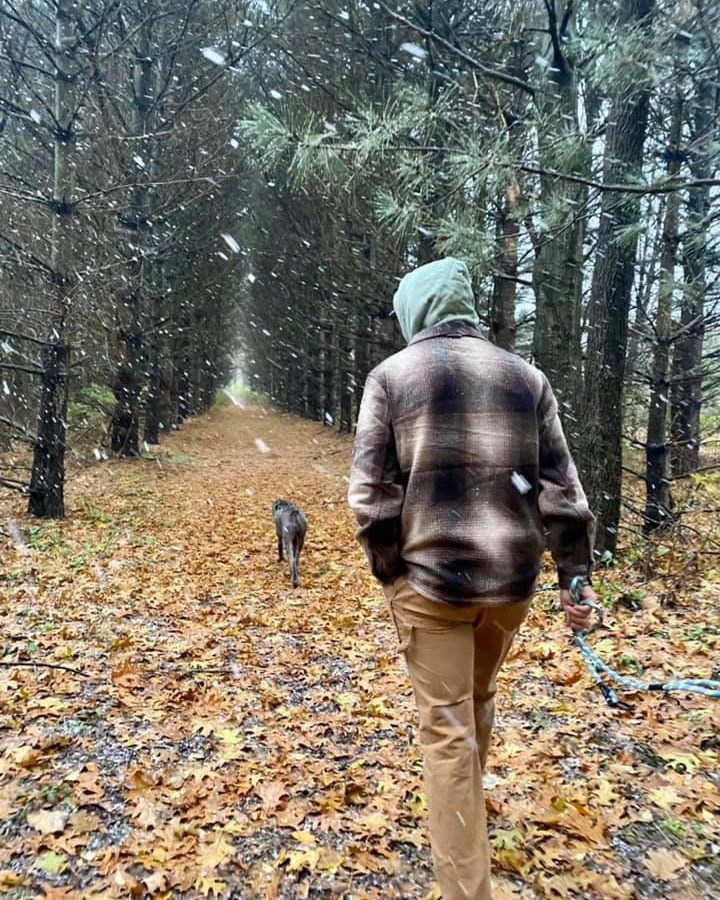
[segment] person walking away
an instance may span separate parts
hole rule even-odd
[[[569,626],[578,631],[586,626],[590,609],[570,603],[569,586],[574,575],[590,576],[594,522],[565,440],[551,386],[541,371],[483,338],[466,265],[448,257],[422,266],[402,278],[393,305],[408,346],[379,364],[367,378],[358,419],[348,497],[359,526],[357,534],[374,575],[383,585],[417,702],[435,874],[445,900],[484,900],[491,897],[489,849],[482,780],[493,722],[497,674],[528,611],[547,538],[557,568],[561,600]],[[587,586],[583,595],[592,600],[596,594]]]

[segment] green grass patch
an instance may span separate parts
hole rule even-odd
[[[61,546],[62,540],[59,529],[56,524],[48,523],[40,523],[28,527],[26,532],[28,545],[30,548],[39,552],[46,552]]]
[[[193,463],[193,458],[189,455],[185,453],[181,452],[173,452],[168,455],[168,461],[173,464],[182,465],[188,465]]]
[[[215,396],[214,405],[219,408],[227,407],[233,405],[248,406],[246,405],[261,406],[271,406],[272,404],[270,397],[264,393],[256,392],[246,385],[239,382],[235,382],[217,391]]]

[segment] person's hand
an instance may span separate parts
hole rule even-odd
[[[572,602],[570,591],[565,589],[560,589],[560,599],[562,608],[565,614],[566,624],[575,632],[587,630],[593,610],[589,606],[577,605]],[[581,588],[581,598],[597,602],[597,596],[591,586],[586,585]]]

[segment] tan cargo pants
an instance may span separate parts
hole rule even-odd
[[[490,861],[482,780],[494,718],[495,678],[529,609],[530,600],[497,607],[474,605],[455,607],[422,597],[402,577],[385,591],[402,650],[405,655],[420,717],[419,738],[423,749],[425,789],[428,798],[430,838],[436,877],[445,900],[488,900],[491,896]]]

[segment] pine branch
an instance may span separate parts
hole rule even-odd
[[[573,174],[523,163],[503,162],[502,168],[513,169],[536,175],[546,176],[585,185],[602,192],[626,193],[640,196],[666,194],[694,188],[720,186],[720,178],[693,179],[685,181],[660,181],[644,185],[638,185],[618,183],[605,183]],[[428,153],[447,152],[449,148],[438,145],[408,145],[383,146],[382,153],[395,152],[417,152]],[[329,143],[319,144],[311,149],[328,152],[359,152],[359,145],[352,143],[345,142],[336,144]],[[297,139],[287,142],[300,147],[300,141]],[[486,163],[480,171],[489,167]]]

